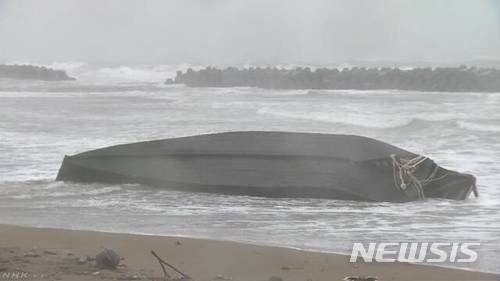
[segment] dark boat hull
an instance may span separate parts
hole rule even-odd
[[[417,155],[398,148],[372,139],[356,136],[273,132],[232,132],[122,145],[91,151],[72,156],[65,156],[56,180],[83,182],[138,183],[168,189],[238,195],[273,197],[293,197],[324,198],[346,200],[406,202],[421,198],[416,188],[401,189],[394,180],[394,170],[389,156],[393,154],[402,157],[413,157]],[[427,197],[437,197],[453,199],[466,199],[474,186],[474,177],[465,174],[453,173],[424,187]],[[415,176],[424,177],[436,168],[434,161],[427,159]],[[438,177],[448,170],[438,167]]]

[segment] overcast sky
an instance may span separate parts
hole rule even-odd
[[[359,60],[420,61],[461,61],[483,59],[499,59],[500,45],[500,0],[306,0],[300,1],[278,0],[49,0],[0,0],[0,61],[29,60],[44,62],[70,60],[75,61],[125,63],[175,63],[184,62],[210,64],[275,63],[323,63]]]

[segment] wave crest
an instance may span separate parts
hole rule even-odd
[[[416,130],[425,129],[436,126],[449,127],[455,127],[466,130],[486,132],[500,132],[500,124],[499,120],[466,120],[454,118],[444,118],[448,116],[429,116],[428,118],[416,117],[402,117],[396,118],[390,115],[380,115],[344,114],[325,112],[315,112],[293,111],[263,107],[257,110],[257,114],[262,114],[282,118],[298,119],[332,123],[342,126],[349,126],[373,129],[386,130],[392,130],[407,129]]]
[[[486,120],[482,120],[483,122],[480,123],[471,121],[458,120],[456,123],[459,128],[468,130],[484,132],[500,132],[500,120],[491,120],[495,122],[488,122],[489,120],[485,121]]]

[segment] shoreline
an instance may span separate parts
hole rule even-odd
[[[133,235],[149,237],[164,237],[171,238],[201,240],[222,242],[235,243],[251,246],[268,247],[286,249],[323,254],[330,254],[350,257],[350,253],[333,251],[314,249],[303,248],[292,246],[275,245],[271,243],[267,244],[261,244],[258,242],[242,241],[227,239],[223,239],[209,238],[200,236],[182,235],[167,235],[149,233],[131,232],[118,232],[102,230],[92,230],[68,228],[63,228],[39,226],[8,224],[4,224],[0,223],[0,231],[2,226],[11,226],[28,228],[45,229],[76,231],[92,232],[112,234],[123,235]],[[480,270],[472,268],[447,265],[443,265],[426,263],[396,262],[397,263],[403,263],[423,266],[427,266],[447,269],[468,271],[477,273],[494,274],[500,276],[500,272],[484,270]],[[0,242],[0,248],[2,245]]]
[[[149,280],[163,276],[161,268],[155,258],[150,254],[150,250],[157,252],[163,259],[179,268],[195,280],[216,280],[267,281],[271,276],[281,277],[284,281],[291,280],[304,281],[341,280],[348,275],[378,276],[379,280],[500,280],[500,274],[483,272],[453,267],[395,262],[396,263],[349,263],[349,256],[341,253],[311,251],[288,247],[265,246],[248,243],[218,240],[212,240],[189,237],[148,235],[32,227],[0,224],[0,269],[22,269],[35,274],[42,274],[63,280],[115,280],[128,275],[147,276]],[[125,259],[121,262],[126,266],[115,271],[104,271],[94,268],[90,259],[84,263],[77,263],[78,259],[93,257],[104,248],[113,248]],[[56,253],[48,256],[44,252]],[[34,253],[31,257],[25,253]]]

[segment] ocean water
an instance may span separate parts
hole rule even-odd
[[[127,66],[93,66],[81,63],[56,63],[49,66],[65,69],[79,81],[53,82],[0,80],[0,223],[106,231],[201,237],[333,252],[350,252],[353,242],[413,241],[418,242],[480,242],[478,262],[470,264],[450,264],[475,269],[500,272],[500,112],[500,93],[428,93],[390,90],[370,91],[336,90],[269,90],[249,88],[192,88],[162,85],[163,80],[189,65]],[[139,185],[84,184],[54,182],[63,156],[105,146],[138,141],[235,130],[297,131],[362,135],[375,138],[430,157],[446,168],[474,174],[477,178],[480,197],[464,201],[430,200],[402,204],[374,203],[311,199],[275,199],[180,192],[154,189]]]

